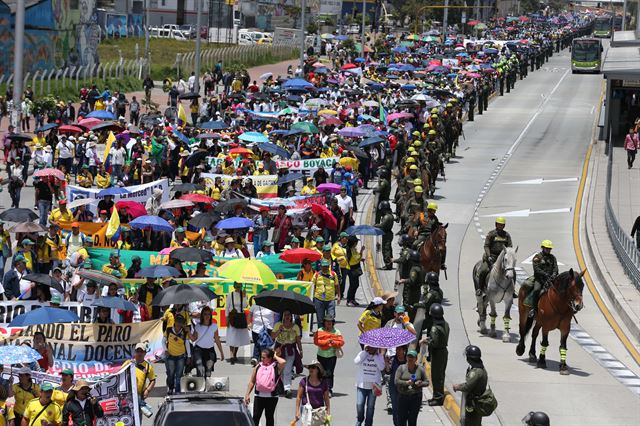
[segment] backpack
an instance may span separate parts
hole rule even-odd
[[[489,416],[497,409],[498,403],[490,387],[487,384],[487,387],[483,393],[479,397],[475,398],[473,405],[474,410],[483,417]]]
[[[265,367],[260,364],[257,366],[256,373],[256,381],[255,388],[256,392],[271,393],[272,396],[277,396],[279,393],[279,388],[283,387],[278,373],[277,371],[278,365],[275,361],[271,366]]]

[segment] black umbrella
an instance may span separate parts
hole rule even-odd
[[[114,122],[105,122],[99,124],[95,126],[91,129],[93,132],[100,131],[112,130],[119,131],[123,130],[123,127],[118,124]]]
[[[40,218],[36,213],[29,209],[21,208],[12,208],[4,211],[0,214],[0,219],[5,221],[14,222],[27,222]]]
[[[188,92],[178,96],[178,99],[185,100],[190,100],[197,99],[201,97],[202,96],[197,93],[192,92]]]
[[[362,149],[356,146],[354,146],[350,145],[345,147],[346,150],[353,152],[356,156],[357,157],[366,159],[369,158],[366,152]]]
[[[24,134],[10,134],[12,135],[8,135],[7,138],[14,141],[31,141],[32,139],[32,137]]]
[[[201,185],[193,184],[194,183],[185,182],[187,183],[183,183],[176,185],[175,184],[172,188],[173,191],[188,192],[202,190],[205,188]]]
[[[154,297],[152,301],[152,305],[159,306],[166,306],[174,304],[180,304],[182,305],[202,301],[209,301],[219,297],[216,293],[212,291],[205,286],[185,284],[178,284],[169,287],[163,290]]]
[[[39,273],[26,274],[22,279],[50,287],[55,289],[61,293],[64,293],[64,289],[58,280],[52,277],[47,274]]]
[[[102,307],[112,309],[116,309],[128,311],[135,311],[137,308],[132,302],[128,301],[121,297],[117,296],[109,296],[107,297],[102,297],[95,300],[91,305],[92,306]]]
[[[45,228],[38,223],[34,222],[22,222],[15,225],[8,229],[9,232],[16,233],[37,233],[48,232]]]
[[[186,166],[189,167],[194,167],[198,165],[203,159],[205,159],[208,154],[206,151],[200,150],[198,150],[192,154],[187,158],[186,162]]]
[[[170,259],[175,259],[179,260],[183,262],[209,262],[213,260],[213,255],[211,252],[193,247],[187,247],[185,248],[179,248],[171,251],[170,255]]]
[[[301,173],[296,173],[298,172],[294,173],[291,173],[284,175],[278,177],[277,184],[278,186],[295,181],[301,179],[304,175]]]
[[[210,213],[201,213],[194,217],[189,221],[189,224],[197,228],[209,228],[212,224],[216,223],[221,220],[220,214]]]
[[[264,291],[254,297],[254,301],[256,305],[264,307],[273,311],[281,313],[285,311],[289,311],[293,314],[300,315],[315,313],[315,308],[313,303],[309,297],[287,290],[272,290],[270,291]]]
[[[215,207],[214,211],[217,212],[224,212],[229,211],[234,209],[236,205],[242,205],[243,207],[247,205],[249,203],[244,199],[234,198],[236,199],[231,199],[219,202]]]

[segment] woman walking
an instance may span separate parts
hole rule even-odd
[[[199,323],[192,327],[192,332],[189,337],[193,344],[193,358],[198,377],[210,377],[217,360],[217,356],[214,345],[215,344],[220,352],[221,356],[221,360],[224,360],[224,353],[220,339],[217,324],[212,321],[212,309],[208,306],[204,306],[200,314]]]
[[[309,370],[308,376],[302,379],[299,384],[297,393],[295,413],[295,417],[296,421],[302,419],[303,426],[324,426],[330,413],[330,394],[328,382],[324,378],[324,369],[319,361],[315,360],[309,364],[304,366]]]
[[[323,320],[323,325],[314,334],[314,344],[318,347],[317,354],[317,359],[323,367],[325,377],[329,386],[329,392],[331,396],[333,395],[334,375],[335,367],[337,362],[337,358],[342,356],[343,353],[341,348],[344,344],[344,340],[339,329],[335,328],[335,318],[331,315],[326,315]]]
[[[349,287],[347,293],[347,305],[356,307],[360,305],[356,302],[356,293],[358,289],[360,277],[363,273],[361,266],[361,262],[363,261],[363,253],[365,249],[364,244],[358,252],[357,246],[358,240],[356,236],[350,236],[347,246],[347,258],[349,265],[348,275],[349,277]]]
[[[303,354],[301,339],[301,331],[299,326],[294,323],[292,313],[286,309],[283,313],[281,322],[276,323],[272,332],[272,338],[274,339],[276,349],[280,349],[283,357],[286,361],[282,379],[284,387],[285,395],[288,399],[292,397],[291,385],[294,365],[297,357],[301,361]]]
[[[625,137],[624,149],[627,151],[627,158],[628,168],[631,169],[635,160],[638,149],[640,149],[640,139],[634,127],[631,127],[628,134]]]
[[[274,417],[278,399],[277,385],[285,367],[285,360],[280,357],[280,350],[274,353],[273,349],[263,349],[261,353],[261,360],[253,370],[245,395],[245,401],[248,406],[251,400],[251,392],[255,389],[253,409],[253,421],[258,426],[264,411],[266,426],[275,426],[275,421]]]
[[[428,381],[426,373],[423,367],[417,363],[417,353],[414,349],[407,352],[406,358],[407,362],[397,368],[395,375],[395,384],[398,392],[397,401],[397,426],[416,426],[418,416],[422,402],[422,388],[428,386]]]
[[[248,301],[243,289],[241,283],[235,282],[233,291],[226,296],[226,314],[228,322],[226,341],[230,348],[231,355],[229,362],[233,365],[238,361],[237,356],[239,347],[250,344],[247,319],[244,311],[248,306]]]

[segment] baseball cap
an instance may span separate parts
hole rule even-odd
[[[382,305],[386,302],[380,297],[375,297],[372,301],[372,302],[374,306]]]
[[[44,382],[40,387],[40,389],[42,392],[53,391],[53,385],[50,383]]]
[[[320,262],[322,267],[328,267],[330,264],[328,260],[324,259]]]
[[[58,295],[52,295],[51,298],[50,303],[55,304],[60,304],[61,302],[61,297]]]
[[[406,311],[404,307],[405,306],[399,305],[395,307],[395,312],[398,313],[405,313]]]
[[[26,375],[31,375],[31,369],[27,367],[23,367],[19,369],[18,369],[17,373],[19,374],[17,375],[23,375],[28,374]]]
[[[138,343],[135,347],[135,351],[142,351],[147,352],[147,345],[143,343]]]
[[[22,241],[22,245],[34,245],[34,242],[31,240],[27,238]]]
[[[325,244],[323,247],[323,251],[331,251],[332,249],[331,245],[329,244]]]
[[[350,236],[346,233],[347,232],[342,231],[344,232],[341,232],[339,236],[341,238]]]
[[[73,370],[69,368],[65,368],[67,369],[62,370],[61,374],[64,375],[72,375],[73,377],[74,373]]]
[[[406,355],[409,356],[413,357],[417,357],[417,351],[413,350],[409,350],[411,351],[408,351]]]

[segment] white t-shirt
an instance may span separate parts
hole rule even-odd
[[[193,343],[194,345],[204,349],[209,349],[214,347],[215,343],[215,333],[219,327],[213,321],[211,325],[207,326],[201,324],[197,324],[192,328],[197,332],[198,336],[197,340]]]
[[[126,149],[123,147],[119,148],[115,147],[111,149],[112,163],[114,165],[124,165],[125,161],[125,159]]]
[[[253,304],[250,309],[252,317],[252,332],[256,333],[260,333],[264,327],[269,330],[273,329],[275,321],[275,313],[269,309]]]
[[[357,379],[356,386],[362,389],[372,389],[374,383],[381,384],[382,379],[381,372],[385,366],[384,358],[382,354],[376,353],[375,355],[371,355],[367,352],[363,350],[358,354],[354,360],[357,370]]]
[[[59,156],[59,158],[63,159],[72,158],[73,156],[73,144],[69,141],[59,141],[57,145],[56,146],[56,150],[58,150]]]
[[[98,299],[97,289],[93,294],[88,294],[85,289],[78,289],[77,294],[77,301],[81,303],[85,306],[90,306],[94,301]]]
[[[353,208],[353,204],[352,199],[350,196],[346,195],[344,198],[340,195],[340,196],[336,197],[338,205],[343,213],[344,214],[348,214],[349,210]]]

